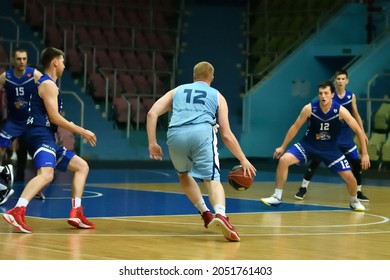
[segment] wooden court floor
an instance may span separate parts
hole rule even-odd
[[[313,182],[304,201],[295,200],[294,195],[299,185],[299,181],[291,181],[286,185],[282,207],[268,207],[258,202],[259,197],[268,196],[273,192],[273,181],[256,182],[247,192],[237,192],[225,183],[226,196],[230,199],[238,199],[240,205],[252,204],[250,211],[231,209],[227,201],[227,210],[231,223],[235,226],[241,237],[241,242],[235,243],[226,241],[220,232],[205,229],[199,215],[195,211],[191,213],[171,214],[182,205],[175,205],[178,198],[168,199],[171,195],[182,195],[177,182],[161,183],[88,183],[86,189],[101,190],[109,189],[120,191],[140,190],[149,194],[159,193],[168,196],[166,201],[140,197],[131,200],[125,198],[133,209],[149,210],[158,205],[160,214],[112,216],[88,215],[98,228],[91,230],[79,230],[69,227],[65,218],[47,218],[34,216],[26,216],[26,221],[34,230],[33,234],[18,233],[4,221],[0,220],[0,259],[5,260],[173,260],[370,260],[390,260],[390,188],[386,187],[388,182],[383,181],[378,185],[365,185],[364,190],[371,201],[364,203],[366,210],[365,214],[348,210],[348,196],[345,186],[338,182]],[[108,198],[104,206],[109,214],[110,209],[117,206],[121,200],[110,198],[108,193],[101,192]],[[88,203],[87,213],[94,208],[103,208],[92,200],[82,199]],[[48,208],[50,197],[44,202],[33,202],[41,209]],[[1,213],[14,206],[16,198],[1,208]],[[317,206],[326,206],[327,208],[315,210]]]

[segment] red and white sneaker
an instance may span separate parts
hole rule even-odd
[[[88,220],[84,215],[82,206],[76,208],[72,208],[68,221],[68,224],[73,226],[77,228],[88,229],[94,229],[95,227],[95,225]]]
[[[229,218],[223,216],[219,214],[216,214],[215,218],[212,220],[208,226],[211,228],[215,227],[221,230],[224,236],[228,241],[239,242],[240,238],[237,232],[233,226],[229,223]]]
[[[3,214],[3,219],[7,222],[15,227],[20,231],[26,233],[32,233],[32,229],[27,225],[25,221],[25,217],[26,207],[22,206],[18,207],[16,207],[11,209],[6,212],[6,214]]]
[[[214,219],[213,215],[210,211],[206,211],[201,214],[202,219],[204,222],[204,227],[207,228],[208,228],[209,223]]]

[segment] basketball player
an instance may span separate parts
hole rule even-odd
[[[338,141],[339,147],[346,157],[350,165],[357,182],[357,189],[358,187],[357,198],[361,201],[369,201],[368,197],[365,196],[362,191],[362,179],[361,172],[362,174],[361,162],[359,158],[358,150],[354,142],[353,137],[354,137],[353,132],[349,126],[345,123],[343,123],[340,136],[339,135]],[[356,120],[363,132],[364,131],[362,119],[361,119],[356,102],[356,97],[354,93],[346,89],[346,86],[349,82],[347,70],[339,70],[335,72],[334,79],[334,83],[336,87],[336,93],[333,98],[337,102],[346,108]],[[309,167],[306,172],[301,186],[295,196],[296,199],[303,200],[308,188],[311,179],[315,171],[320,165],[321,161],[317,158],[312,160]],[[366,135],[365,136],[366,145],[368,143],[368,139]]]
[[[357,135],[359,141],[362,147],[362,158],[361,163],[364,170],[370,167],[370,163],[366,143],[366,138],[364,133],[359,125],[346,108],[333,100],[335,89],[331,81],[322,82],[318,87],[318,99],[304,106],[296,121],[289,129],[281,146],[276,149],[273,157],[279,159],[276,174],[276,188],[274,193],[271,197],[265,198],[261,198],[261,202],[267,205],[277,205],[281,203],[283,190],[284,185],[287,179],[289,166],[300,163],[307,163],[307,161],[315,157],[319,158],[334,172],[339,174],[342,179],[346,182],[347,188],[350,195],[350,208],[355,211],[363,211],[366,209],[357,198],[357,182],[352,172],[348,161],[339,148],[337,140],[343,125],[344,120]],[[303,124],[309,120],[308,128],[304,137],[297,143],[284,153],[287,146],[296,135]]]
[[[5,97],[7,105],[7,118],[0,132],[0,162],[4,164],[4,159],[6,155],[6,151],[11,147],[11,143],[18,137],[20,141],[20,146],[18,150],[17,173],[17,178],[24,177],[24,170],[26,166],[27,154],[27,150],[24,139],[28,114],[28,104],[31,94],[36,88],[35,84],[42,75],[42,73],[36,69],[27,66],[27,51],[23,49],[17,49],[12,53],[13,69],[8,70],[0,75],[0,88],[5,88]],[[8,178],[7,190],[1,190],[0,203],[5,203],[14,191],[11,186],[13,181],[13,166],[9,164],[4,167],[1,173],[3,177]]]
[[[62,107],[62,100],[60,91],[56,84],[57,79],[61,77],[65,67],[64,62],[64,52],[55,48],[50,47],[42,50],[41,59],[45,74],[37,81],[37,91],[31,95],[29,107],[29,114],[26,133],[28,141],[28,147],[30,154],[34,155],[33,159],[35,167],[37,170],[37,175],[28,182],[14,208],[10,209],[2,216],[7,222],[15,227],[20,231],[26,233],[32,233],[32,229],[25,223],[25,216],[26,208],[34,195],[53,180],[54,172],[54,168],[63,171],[69,170],[75,173],[72,182],[72,207],[68,223],[76,228],[89,229],[95,228],[94,224],[87,220],[83,213],[83,209],[81,205],[81,199],[89,169],[87,162],[73,152],[68,150],[64,147],[57,145],[55,141],[55,134],[59,126],[72,132],[79,134],[89,142],[92,146],[96,145],[96,137],[94,133],[79,126],[67,120],[61,115]]]
[[[158,117],[172,109],[172,114],[167,135],[167,143],[171,160],[178,174],[181,187],[189,199],[201,214],[205,228],[220,228],[225,238],[230,241],[240,241],[239,235],[226,216],[225,193],[220,180],[220,171],[217,147],[217,119],[222,139],[231,152],[240,162],[246,175],[253,177],[256,173],[255,167],[248,161],[240,147],[238,142],[231,130],[228,118],[228,108],[226,100],[219,91],[210,86],[214,78],[214,68],[210,63],[203,61],[195,65],[193,71],[193,83],[183,84],[169,91],[154,103],[147,116],[147,129],[150,158],[158,160],[162,160],[162,150],[156,140],[156,127]],[[206,205],[199,187],[194,178],[202,179],[207,188],[210,202],[215,212],[215,217]]]

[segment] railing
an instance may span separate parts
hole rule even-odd
[[[377,74],[372,77],[367,84],[367,98],[357,98],[357,102],[358,101],[366,102],[366,106],[367,110],[366,115],[367,129],[368,133],[370,133],[372,128],[371,129],[372,117],[372,103],[375,102],[389,102],[389,98],[372,98],[371,95],[371,87],[376,80],[381,77],[389,77],[390,79],[390,74],[387,74],[383,73],[381,74]]]
[[[35,53],[36,58],[34,66],[36,67],[39,65],[40,65],[39,57],[40,57],[38,48],[35,44],[30,41],[24,41],[20,40],[16,41],[17,40],[0,39],[0,42],[5,43],[9,45],[7,48],[9,51],[11,57],[13,50],[21,47],[24,48],[30,53],[30,52],[32,49]],[[31,57],[30,54],[29,57]]]
[[[20,31],[19,26],[15,21],[14,19],[10,17],[0,16],[1,21],[2,20],[11,22],[15,27],[15,41],[19,41],[20,37]],[[5,25],[1,24],[2,28],[4,28],[4,26]]]
[[[316,24],[312,28],[303,30],[297,33],[297,40],[287,49],[279,53],[275,54],[275,59],[266,67],[260,72],[256,73],[251,73],[251,69],[249,69],[249,61],[251,53],[250,48],[251,44],[249,35],[252,22],[248,21],[246,29],[248,34],[246,46],[246,65],[245,72],[246,76],[245,89],[245,93],[246,93],[266,76],[279,64],[300,44],[305,40],[314,32],[318,32],[320,28],[326,21],[330,15],[335,14],[337,8],[340,8],[339,4],[333,8],[325,13],[321,13],[317,19]],[[368,15],[378,15],[383,16],[383,21],[377,26],[379,33],[385,32],[388,28],[388,17],[386,11],[375,11],[371,12],[367,12]],[[256,12],[252,12],[250,5],[250,1],[248,1],[247,12],[249,16],[248,17],[252,16],[256,14]],[[265,36],[272,30],[272,26],[271,29],[265,31],[264,36]],[[265,16],[269,15],[270,12],[264,10]],[[265,0],[267,1],[272,4],[272,0]],[[349,65],[346,65],[345,68],[346,70]],[[352,63],[356,60],[352,60],[351,63]],[[348,16],[352,16],[349,13]],[[354,58],[358,60],[358,57]],[[279,11],[277,13],[281,14]]]

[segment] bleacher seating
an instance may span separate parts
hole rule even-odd
[[[110,101],[119,94],[135,95],[151,95],[149,100],[156,100],[162,93],[161,88],[170,88],[172,79],[166,75],[173,75],[175,63],[171,63],[177,53],[178,21],[180,10],[180,1],[174,0],[101,0],[97,1],[81,0],[77,1],[71,0],[58,1],[54,0],[44,0],[40,1],[28,1],[28,15],[27,20],[35,29],[45,31],[45,44],[57,47],[65,51],[67,62],[74,78],[84,79],[84,89],[93,96],[96,102],[103,102],[108,93]],[[106,88],[104,78],[99,71],[104,67],[104,72],[111,71],[115,77],[110,76],[109,83],[109,92],[105,92]],[[119,82],[118,74],[124,72],[134,80],[135,90],[131,83]],[[144,108],[131,108],[133,112],[145,110],[142,100],[136,104]],[[41,13],[35,12],[45,9],[50,12],[46,19]],[[14,6],[23,10],[23,5],[15,0]],[[158,79],[149,79],[146,77],[157,75]],[[87,58],[87,64],[84,63],[84,54]],[[163,87],[155,83],[164,83]],[[88,76],[83,76],[85,69]],[[142,118],[138,117],[137,121],[142,121]],[[44,22],[49,23],[43,28]],[[115,86],[111,83],[116,80]],[[131,102],[132,106],[137,103]]]
[[[380,106],[377,112],[375,113],[374,118],[374,130],[377,131],[385,132],[389,132],[390,114],[390,103],[387,103],[383,102]]]
[[[338,0],[334,1],[328,0],[298,0],[294,1],[282,0],[275,0],[271,1],[250,1],[247,41],[248,43],[247,63],[246,68],[248,71],[246,75],[251,82],[249,86],[250,87],[260,80],[271,71],[277,64],[277,62],[283,60],[294,48],[300,41],[309,36],[311,31],[315,30],[316,21],[334,9],[341,6],[349,1],[346,0]],[[263,59],[268,56],[272,56],[276,59],[268,59],[266,64]]]

